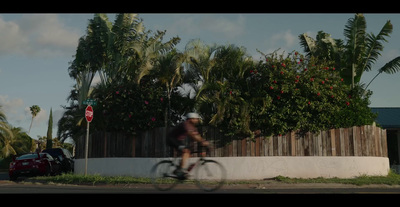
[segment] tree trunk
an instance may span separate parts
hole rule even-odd
[[[30,132],[32,125],[34,117],[32,116],[31,122],[28,132],[28,136],[30,133]]]

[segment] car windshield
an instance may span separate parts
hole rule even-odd
[[[38,156],[35,152],[35,154],[27,154],[19,156],[16,160],[32,159],[38,158]]]
[[[51,149],[47,149],[42,151],[48,153],[54,157],[56,157],[62,155],[61,150],[62,149],[55,148]]]

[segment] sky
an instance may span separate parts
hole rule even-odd
[[[93,18],[94,13],[47,13],[43,14],[23,13],[0,13],[0,104],[7,117],[9,123],[14,126],[23,128],[27,133],[31,122],[30,106],[39,105],[41,111],[34,120],[30,135],[34,140],[41,136],[46,136],[50,109],[53,114],[53,138],[57,132],[57,123],[63,113],[62,105],[67,105],[67,98],[75,81],[69,77],[68,72],[69,63],[73,60],[78,43],[79,38],[85,35],[89,19]],[[261,57],[257,49],[267,54],[279,48],[279,52],[296,50],[303,53],[299,43],[298,35],[305,33],[314,38],[319,30],[330,34],[334,38],[344,39],[343,31],[348,19],[354,17],[354,13],[331,13],[327,14],[309,13],[276,13],[272,14],[262,13],[197,13],[193,14],[185,13],[139,13],[138,17],[143,19],[144,27],[154,32],[158,30],[167,30],[163,41],[167,41],[171,38],[177,36],[182,39],[177,46],[178,50],[183,51],[186,44],[192,39],[199,39],[208,44],[217,44],[221,45],[232,44],[246,48],[247,53],[257,60]],[[400,14],[378,13],[366,13],[365,17],[367,22],[367,31],[377,35],[388,19],[393,25],[393,32],[384,45],[382,55],[374,65],[372,71],[363,74],[361,82],[367,83],[376,75],[379,68],[394,58],[400,56]],[[373,93],[370,99],[372,107],[400,107],[400,73],[391,75],[382,74],[368,87]],[[111,13],[107,16],[113,22],[116,15]],[[97,76],[93,82],[99,81]]]

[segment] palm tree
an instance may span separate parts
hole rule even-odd
[[[32,138],[20,127],[12,127],[11,129],[13,133],[13,137],[14,137],[11,142],[11,145],[14,150],[17,154],[22,154],[30,152],[32,152],[35,150],[35,146]]]
[[[183,64],[186,58],[185,54],[176,51],[178,50],[174,49],[166,54],[160,56],[157,60],[154,71],[155,77],[165,86],[167,97],[167,106],[165,110],[165,125],[166,127],[170,125],[169,121],[171,121],[170,114],[171,106],[171,98],[172,92],[176,89],[178,85],[182,83]]]
[[[176,44],[181,40],[177,37],[171,38],[171,40],[164,43],[162,41],[166,31],[157,31],[154,36],[149,36],[151,32],[150,30],[145,30],[142,20],[138,18],[136,14],[118,14],[114,23],[111,26],[106,18],[102,18],[102,21],[97,21],[101,23],[97,28],[105,28],[97,35],[104,37],[96,39],[107,41],[107,46],[99,51],[104,51],[106,57],[103,63],[103,68],[99,72],[103,86],[110,84],[114,81],[114,83],[120,83],[124,81],[133,81],[139,84],[141,79],[150,73],[159,55],[165,54],[173,49]]]
[[[206,44],[199,39],[193,39],[186,44],[185,49],[185,53],[187,58],[186,63],[185,79],[185,83],[187,83],[197,92],[202,84],[209,82],[212,78],[210,75],[210,73],[215,64],[215,52],[219,50],[219,46],[215,44],[211,45]]]
[[[2,106],[0,104],[0,137],[3,137],[12,136],[12,133],[9,127],[6,116],[2,110],[1,111]]]
[[[252,59],[246,56],[244,48],[240,48],[233,45],[226,46],[221,46],[216,50],[212,60],[212,67],[210,68],[205,67],[206,69],[205,73],[207,77],[197,92],[196,98],[197,104],[197,108],[205,117],[205,121],[210,124],[216,126],[221,125],[228,130],[224,132],[226,136],[231,136],[242,134],[250,135],[250,108],[253,98],[248,95],[249,89],[246,79],[247,79],[246,72],[244,71],[250,71],[253,65]]]
[[[32,126],[33,120],[41,110],[41,109],[38,105],[34,105],[30,107],[30,109],[32,117],[31,123],[29,129],[28,134],[30,134],[30,131]]]
[[[13,137],[13,133],[10,126],[7,121],[6,116],[1,109],[2,106],[0,106],[0,141],[1,153],[2,157],[7,157],[12,153],[10,149],[10,139],[14,138]]]
[[[32,139],[27,133],[23,131],[21,127],[12,127],[11,125],[7,124],[7,128],[10,133],[4,133],[0,134],[0,156],[3,157],[8,157],[11,155],[21,154],[30,152],[34,150],[33,140]]]
[[[356,14],[354,18],[350,18],[345,26],[344,33],[346,44],[343,40],[329,38],[331,36],[321,31],[318,33],[317,40],[315,40],[302,33],[299,37],[301,45],[308,56],[313,56],[322,59],[333,60],[336,68],[340,69],[341,75],[345,82],[354,88],[355,86],[361,79],[363,72],[372,70],[372,65],[377,61],[383,50],[383,42],[387,42],[386,37],[389,37],[393,30],[393,26],[389,19],[384,25],[378,34],[368,33],[366,31],[366,21],[363,14]],[[393,74],[400,70],[400,57],[396,57],[378,70],[378,73],[367,86],[381,73]]]
[[[95,94],[95,90],[109,87],[112,85],[121,85],[128,82],[133,82],[140,84],[141,79],[153,70],[159,56],[167,53],[181,40],[177,37],[173,38],[163,44],[162,39],[166,31],[158,31],[154,36],[150,36],[151,31],[146,31],[141,20],[134,14],[117,14],[114,24],[109,21],[106,14],[95,14],[93,19],[89,21],[86,35],[80,38],[75,57],[69,68],[69,76],[77,81],[68,98],[70,105],[59,122],[59,127],[58,136],[62,141],[69,136],[75,137],[81,133],[82,129],[80,125],[84,119],[83,113],[79,112],[83,109],[81,102]],[[91,86],[94,77],[97,72],[99,74],[101,81],[95,88]]]

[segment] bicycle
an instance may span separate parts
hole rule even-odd
[[[207,192],[215,191],[216,190],[223,186],[226,176],[226,171],[224,167],[217,161],[205,158],[205,153],[199,151],[191,152],[191,154],[201,152],[198,160],[190,164],[187,170],[188,174],[185,176],[178,176],[173,173],[180,165],[181,157],[177,157],[172,160],[163,160],[154,165],[151,171],[151,179],[153,186],[157,189],[161,191],[166,191],[171,189],[177,185],[178,183],[182,183],[189,179],[192,175],[191,173],[195,168],[194,175],[194,183],[201,189]],[[207,152],[209,152],[209,148],[207,147]]]

